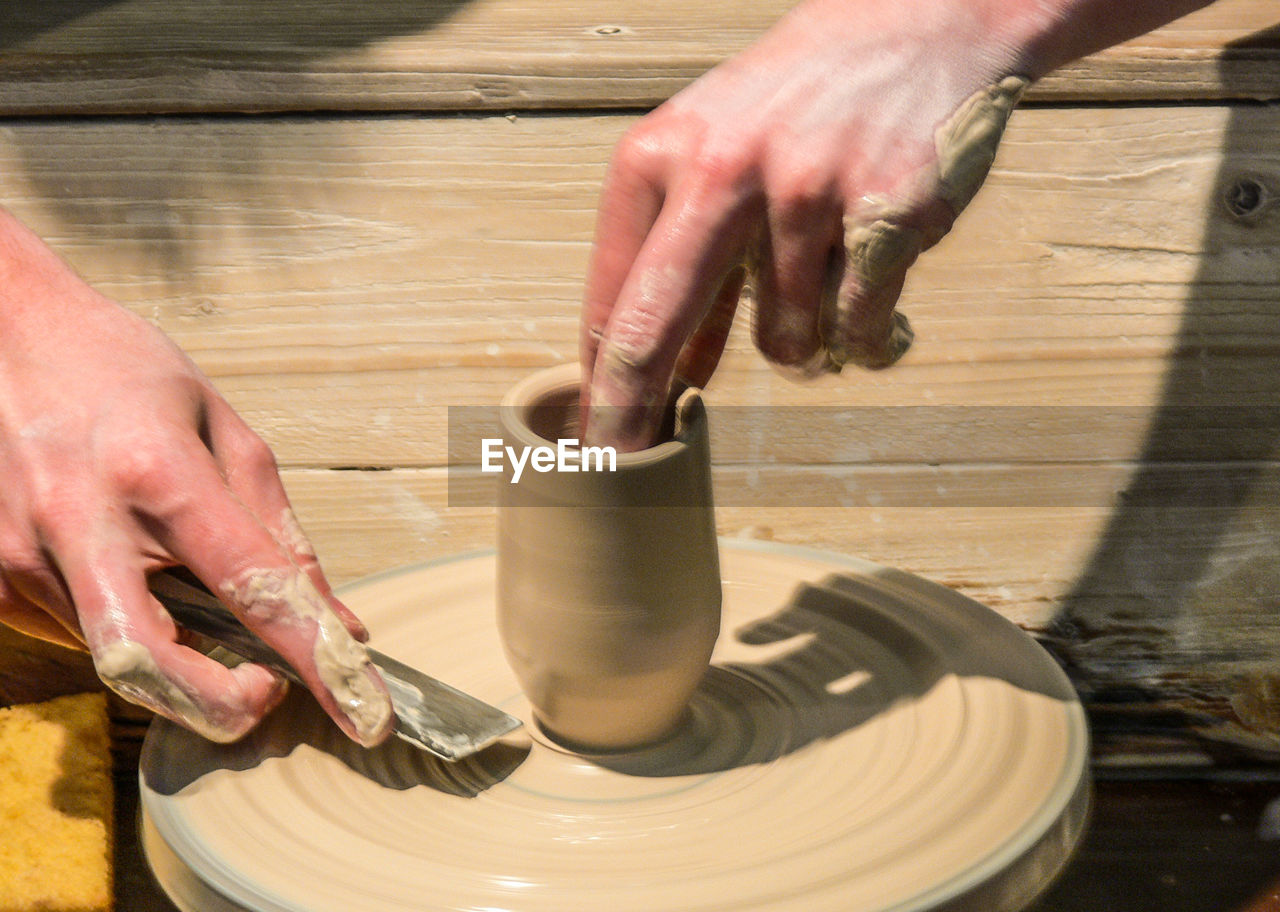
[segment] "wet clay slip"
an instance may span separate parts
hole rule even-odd
[[[1060,669],[1031,638],[999,615],[945,587],[865,562],[775,544],[721,542],[724,626],[710,666],[671,736],[634,750],[592,754],[566,749],[533,725],[469,759],[449,765],[396,740],[367,751],[348,741],[304,694],[294,695],[242,743],[216,746],[168,721],[154,724],[146,738],[141,765],[142,839],[157,878],[183,912],[459,912],[486,908],[521,912],[921,912],[928,910],[1007,912],[1024,908],[1063,865],[1079,838],[1087,803],[1087,735],[1082,709]],[[343,588],[339,594],[370,626],[373,644],[531,722],[531,708],[499,650],[493,600],[495,557],[481,553],[391,572]]]
[[[707,667],[719,629],[721,590],[712,502],[706,411],[697,390],[685,390],[670,408],[668,438],[651,449],[608,455],[575,449],[566,468],[516,473],[512,460],[506,461],[498,495],[497,607],[502,646],[542,726],[560,740],[584,749],[614,750],[654,741],[674,729]],[[567,365],[533,375],[511,389],[499,408],[503,444],[520,448],[554,447],[559,440],[578,440],[579,366]]]

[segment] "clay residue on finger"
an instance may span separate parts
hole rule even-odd
[[[920,231],[900,223],[881,218],[868,224],[846,219],[845,230],[845,241],[848,253],[848,267],[854,270],[866,288],[877,288],[905,272],[915,260],[922,248],[923,236]]]
[[[891,315],[891,323],[888,335],[882,346],[871,356],[859,362],[864,366],[876,370],[890,367],[902,358],[909,349],[914,339],[914,332],[905,314],[895,309]]]
[[[935,147],[938,158],[940,195],[957,214],[965,208],[981,187],[994,161],[999,143],[1013,109],[1031,81],[1024,76],[1010,76],[972,95],[935,133]]]
[[[314,630],[313,657],[321,681],[345,716],[349,719],[359,740],[366,745],[376,743],[384,736],[392,721],[392,709],[389,697],[377,676],[364,645],[354,638],[308,577],[297,570],[269,569],[251,569],[222,587],[222,595],[245,611],[249,617],[268,625],[312,626]]]
[[[841,365],[851,363],[870,370],[880,370],[893,366],[907,353],[914,339],[914,333],[905,315],[895,309],[891,314],[889,329],[882,339],[872,342],[862,338],[847,339],[833,347],[833,357],[839,357]]]
[[[666,392],[637,384],[641,369],[639,362],[615,344],[605,347],[598,356],[591,388],[593,400],[587,414],[587,425],[584,432],[584,443],[591,445],[609,444],[625,451],[642,450],[654,443],[661,415],[666,403]],[[630,403],[624,404],[620,401],[622,392],[633,397]]]
[[[288,506],[281,510],[279,518],[279,534],[283,545],[296,557],[314,560],[317,556],[314,549],[293,512]]]
[[[94,653],[94,662],[98,675],[109,688],[131,702],[137,703],[179,723],[212,741],[223,743],[235,740],[244,734],[250,720],[229,718],[220,720],[199,704],[197,697],[163,672],[148,647],[137,641],[125,639],[108,643]],[[281,694],[287,684],[280,678],[279,686]]]
[[[865,326],[854,326],[855,317],[839,276],[833,281],[829,278],[823,304],[824,312],[831,315],[823,324],[824,344],[834,370],[837,374],[845,363],[853,363],[866,368],[881,369],[896,363],[908,350],[915,336],[903,314],[891,309],[906,272],[923,249],[925,234],[892,216],[884,216],[870,221],[849,214],[845,219],[846,253],[845,271],[854,274],[860,304],[879,303],[891,311],[888,324],[878,338],[868,338]]]

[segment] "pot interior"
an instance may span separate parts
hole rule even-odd
[[[524,408],[521,418],[533,433],[545,440],[552,442],[567,438],[581,440],[578,402],[579,398],[579,386],[575,384],[549,391],[539,396]]]
[[[579,383],[558,387],[538,394],[520,411],[520,419],[535,435],[552,443],[564,438],[582,440],[582,433],[579,404]],[[662,426],[655,446],[673,439],[675,431],[675,402],[684,388],[681,384],[673,393],[664,410]]]

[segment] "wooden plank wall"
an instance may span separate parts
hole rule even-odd
[[[30,114],[176,111],[385,110],[641,107],[657,104],[714,64],[747,46],[792,4],[791,0],[709,0],[683,4],[662,0],[621,4],[607,0],[385,0],[374,5],[354,0],[304,0],[266,5],[250,0],[78,0],[45,3],[2,0],[0,38],[6,50],[0,63],[0,112]],[[1193,17],[1064,69],[1043,81],[1032,98],[1064,100],[1274,98],[1279,81],[1275,40],[1266,33],[1277,25],[1271,0],[1225,0]]]
[[[410,0],[370,4],[325,0],[284,4],[88,0],[69,4],[0,3],[0,184],[0,198],[96,284],[174,336],[275,449],[292,499],[335,581],[491,543],[493,509],[448,500],[448,407],[491,405],[517,377],[574,356],[578,304],[600,178],[614,142],[640,113],[761,33],[787,0],[721,0],[704,4]],[[1103,724],[1114,716],[1193,723],[1209,744],[1280,756],[1280,517],[1277,513],[1280,361],[1280,14],[1271,0],[1223,0],[1199,14],[1046,78],[1015,115],[989,184],[948,238],[915,268],[901,303],[917,330],[917,345],[896,369],[795,387],[772,374],[752,351],[744,317],[711,390],[722,532],[827,547],[918,572],[969,593],[1037,632],[1067,662]],[[851,430],[848,414],[878,418]]]

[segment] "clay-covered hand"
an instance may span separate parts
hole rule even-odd
[[[909,268],[921,251],[936,243],[979,188],[991,164],[1009,113],[1028,83],[1011,23],[992,21],[983,4],[920,0],[906,4],[855,0],[810,0],[793,10],[756,44],[700,79],[636,124],[619,143],[605,181],[586,293],[580,349],[590,383],[587,425],[590,440],[632,450],[650,444],[674,374],[699,386],[716,367],[745,276],[754,302],[754,341],[767,360],[801,376],[839,370],[846,362],[874,368],[892,364],[910,344],[910,329],[893,310]]]
[[[286,684],[277,674],[253,663],[229,669],[199,653],[148,591],[147,574],[165,566],[185,565],[295,668],[345,732],[365,745],[385,738],[393,718],[385,687],[365,655],[363,625],[334,597],[290,509],[270,452],[181,351],[151,325],[95,292],[31,233],[0,209],[0,559],[0,621],[45,638],[88,647],[100,676],[113,690],[216,741],[230,741],[244,734],[281,699]]]
[[[893,310],[912,262],[945,234],[986,177],[1011,110],[1030,81],[1070,60],[1146,31],[1203,5],[1209,0],[815,0],[804,0],[751,48],[702,77],[635,125],[617,147],[605,181],[585,296],[580,349],[585,373],[583,415],[588,441],[631,450],[652,444],[673,376],[701,387],[716,368],[745,278],[754,306],[754,342],[768,360],[797,376],[838,371],[848,362],[876,369],[898,360],[912,340],[908,323]]]

